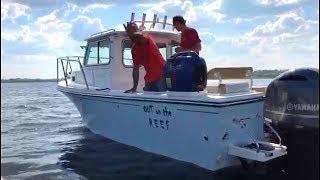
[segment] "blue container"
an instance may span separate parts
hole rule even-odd
[[[178,53],[169,58],[166,62],[165,67],[164,74],[166,82],[167,90],[172,91],[182,91],[187,92],[200,91],[204,88],[197,88],[199,85],[206,86],[207,80],[207,69],[206,64],[204,59],[200,57],[195,52],[189,51],[191,52],[186,52]]]

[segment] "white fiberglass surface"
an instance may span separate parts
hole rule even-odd
[[[183,100],[190,101],[213,102],[226,102],[243,100],[255,98],[263,97],[263,93],[253,91],[249,92],[240,93],[218,94],[208,93],[204,91],[198,92],[173,92],[169,91],[163,92],[147,92],[143,91],[134,93],[124,93],[124,90],[120,90],[98,89],[100,88],[90,86],[88,91],[84,85],[77,85],[73,84],[71,87],[67,87],[62,83],[58,84],[58,89],[63,91],[70,92],[78,94],[82,94],[96,96],[104,96],[108,97],[113,96],[119,97],[138,98],[158,99],[169,100]]]

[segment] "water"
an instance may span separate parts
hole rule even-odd
[[[264,178],[265,176],[248,173],[239,168],[228,170],[228,173],[223,171],[213,172],[200,168],[191,164],[171,159],[166,157],[144,152],[136,148],[124,145],[92,133],[82,123],[81,118],[79,113],[72,103],[61,93],[56,90],[56,83],[48,82],[40,83],[1,83],[1,176],[5,179],[131,179],[205,179],[218,179],[222,180],[233,179],[251,179]],[[254,85],[267,85],[272,80],[266,79],[264,80],[255,80]]]

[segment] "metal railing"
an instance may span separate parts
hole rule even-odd
[[[63,73],[65,82],[66,84],[66,88],[69,85],[67,80],[68,78],[68,68],[70,68],[70,70],[69,74],[73,73],[72,72],[72,67],[70,62],[77,62],[79,64],[80,68],[81,71],[85,82],[86,88],[89,89],[89,87],[87,81],[86,76],[84,72],[83,67],[80,61],[83,57],[79,56],[69,56],[65,57],[61,57],[57,58],[57,83],[59,83],[59,60],[62,66]],[[66,62],[66,64],[63,63]]]
[[[93,37],[98,36],[109,33],[109,32],[113,32],[116,30],[114,29],[111,29],[104,31],[92,34],[90,37],[91,39]]]

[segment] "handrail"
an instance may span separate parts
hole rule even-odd
[[[96,36],[104,34],[111,32],[114,32],[116,30],[114,29],[110,29],[108,30],[107,30],[95,33],[90,36],[90,38]]]
[[[62,59],[60,59],[62,65],[64,77],[66,85],[67,86],[68,86],[66,73],[65,72],[64,65]]]
[[[62,66],[64,77],[65,83],[66,81],[66,86],[68,86],[67,78],[68,74],[67,76],[68,64],[69,64],[71,71],[72,73],[71,63],[69,62],[78,62],[79,65],[83,76],[84,78],[85,84],[87,89],[89,90],[89,88],[86,77],[84,72],[83,67],[80,61],[80,58],[84,58],[80,56],[68,56],[66,57],[61,57],[57,58],[57,84],[59,81],[59,59],[60,61]],[[65,67],[63,62],[66,61],[67,61],[66,67]],[[73,58],[75,59],[70,59]]]

